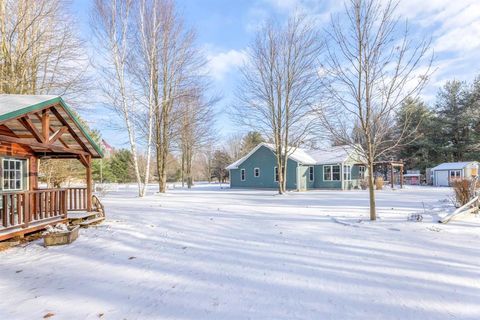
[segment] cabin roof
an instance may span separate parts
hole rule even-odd
[[[0,140],[16,143],[22,144],[30,147],[35,153],[53,157],[61,157],[89,155],[95,158],[99,158],[103,157],[102,151],[89,134],[87,130],[81,123],[74,112],[63,100],[60,96],[50,95],[32,95],[0,94],[0,117],[1,135]],[[51,141],[47,141],[41,136],[42,130],[42,113],[47,113],[49,116],[48,140],[52,139]]]

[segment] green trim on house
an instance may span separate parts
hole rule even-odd
[[[102,158],[104,157],[103,151],[101,149],[89,134],[86,130],[80,123],[78,119],[75,115],[74,113],[69,106],[65,103],[61,97],[60,96],[60,100],[61,104],[69,115],[73,120],[82,132],[93,147]]]
[[[101,158],[104,155],[101,149],[92,138],[77,118],[74,113],[71,109],[64,101],[60,96],[54,98],[50,99],[28,106],[21,106],[16,110],[4,114],[0,114],[0,122],[6,121],[20,116],[27,113],[34,111],[39,111],[54,104],[60,104],[66,112],[71,118],[87,139]]]

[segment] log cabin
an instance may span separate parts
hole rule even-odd
[[[92,204],[93,195],[92,182],[92,160],[103,156],[102,151],[79,121],[75,114],[60,96],[42,95],[20,95],[0,94],[0,234],[0,241],[41,230],[47,226],[68,221],[68,212],[91,212],[95,210]],[[79,188],[70,188],[40,189],[38,181],[39,159],[78,159],[83,165],[85,169],[85,187]]]

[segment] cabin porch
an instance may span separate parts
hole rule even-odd
[[[75,113],[68,107],[60,97],[52,96],[0,95],[0,241],[40,230],[49,225],[68,221],[70,212],[82,212],[86,213],[97,212],[101,205],[92,192],[92,160],[103,157],[101,150],[89,135],[87,130],[76,117]],[[38,177],[39,166],[44,159],[75,159],[83,164],[85,172],[85,187],[79,188],[67,188],[45,189],[39,188]]]
[[[15,192],[3,192],[0,196],[0,241],[40,230],[47,226],[62,222],[66,222],[70,219],[79,219],[85,216],[91,216],[96,214],[95,208],[88,208],[87,187],[75,188],[40,189],[31,191]]]

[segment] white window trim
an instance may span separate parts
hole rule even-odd
[[[340,165],[323,165],[322,172],[322,176],[324,181],[342,181],[342,166]],[[338,180],[334,180],[333,177],[333,167],[339,167],[339,172],[340,176]],[[326,167],[330,167],[330,175],[329,179],[325,179],[325,169]]]
[[[240,177],[241,181],[246,181],[246,173],[245,169],[241,169],[240,172]]]
[[[308,168],[309,182],[313,182],[315,177],[315,170],[314,166],[309,166]],[[312,170],[312,175],[310,175],[310,168],[314,169]]]
[[[343,180],[346,181],[352,181],[352,166],[350,165],[343,165]],[[347,169],[348,171],[344,170]],[[345,174],[348,173],[347,175]]]
[[[254,177],[258,178],[259,176],[260,178],[260,168],[256,167],[255,169],[254,167]],[[256,171],[258,170],[258,175],[256,175]]]
[[[358,168],[359,168],[358,173],[358,178],[361,179],[365,179],[366,166],[364,165],[359,165]],[[363,168],[363,172],[359,169]]]
[[[278,177],[277,179],[278,173],[277,174],[278,166],[277,168],[275,165],[273,174],[274,176],[274,182],[278,182]]]
[[[23,179],[24,173],[23,160],[14,158],[3,158],[1,159],[2,169],[2,174],[1,181],[2,185],[1,186],[2,190],[7,191],[19,191],[24,190],[24,186]],[[20,170],[19,168],[20,174],[20,188],[13,188],[13,189],[9,187],[6,189],[4,185],[5,179],[4,175],[5,169],[5,161],[17,163],[16,162],[20,162]],[[12,179],[8,178],[7,180],[9,181]],[[15,168],[13,172],[17,171]],[[16,178],[14,178],[15,183],[16,182]]]
[[[455,169],[457,170],[450,170],[449,173],[449,178],[453,178],[452,177],[451,173],[453,172],[457,173],[458,172],[461,174],[457,176],[455,173],[454,179],[455,178],[462,178],[463,176],[463,170],[459,169]]]

